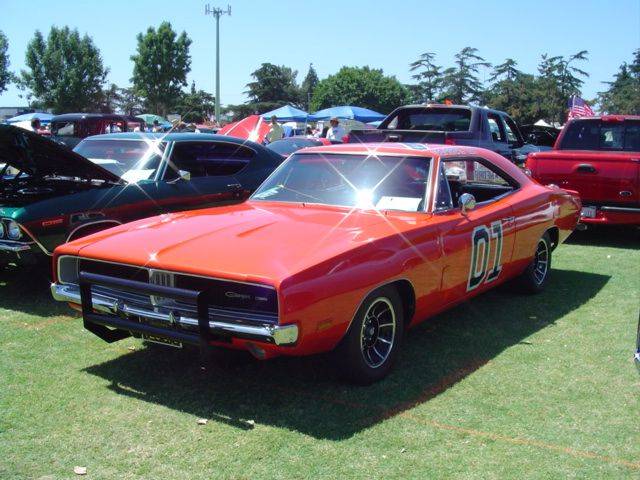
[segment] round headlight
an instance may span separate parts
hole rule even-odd
[[[22,233],[19,226],[16,222],[12,221],[11,220],[8,224],[7,229],[7,237],[13,240],[17,240],[21,238],[22,234]]]
[[[0,239],[5,237],[5,229],[4,222],[0,221]]]

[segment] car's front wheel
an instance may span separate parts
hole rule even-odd
[[[526,269],[516,281],[521,290],[527,293],[538,293],[543,290],[547,282],[551,268],[552,250],[552,243],[549,234],[545,233],[538,241],[533,259]]]
[[[390,372],[397,357],[402,343],[404,332],[404,321],[402,303],[397,291],[392,287],[387,286],[376,290],[367,296],[358,310],[345,337],[336,351],[336,361],[340,372],[349,380],[358,384],[370,384],[382,379]]]

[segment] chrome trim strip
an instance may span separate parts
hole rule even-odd
[[[209,321],[209,327],[214,333],[217,331],[232,335],[246,335],[257,338],[258,340],[277,345],[290,345],[296,343],[298,336],[298,326],[294,324],[284,325],[253,325],[237,324],[215,321]],[[176,324],[194,327],[198,327],[198,318],[180,317],[150,310],[129,306],[116,299],[93,293],[92,297],[94,310],[110,314],[122,313],[126,315],[132,315],[164,322],[169,326]],[[51,283],[51,294],[55,300],[77,304],[81,304],[80,288],[76,285]]]
[[[626,212],[635,213],[640,213],[640,208],[626,207],[605,206],[603,206],[599,209],[603,211]]]
[[[32,245],[34,245],[34,242],[25,243],[9,241],[4,241],[0,241],[0,251],[3,251],[17,253],[24,251],[31,250]]]

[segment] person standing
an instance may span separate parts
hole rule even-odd
[[[41,123],[39,119],[37,118],[33,118],[31,121],[31,130],[34,132],[39,133],[41,129]]]
[[[332,141],[336,141],[343,142],[343,138],[347,135],[346,129],[340,125],[337,117],[333,117],[330,121],[331,127],[327,130],[326,138]]]
[[[271,117],[270,129],[267,134],[266,138],[269,143],[282,139],[284,135],[284,130],[281,125],[277,123],[277,119],[276,115]]]

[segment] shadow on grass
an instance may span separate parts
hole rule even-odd
[[[325,358],[280,358],[265,362],[247,361],[229,366],[214,364],[202,372],[197,353],[166,348],[146,348],[88,368],[86,372],[110,381],[108,388],[117,393],[235,426],[242,429],[252,429],[253,422],[297,431],[318,438],[336,440],[347,438],[362,430],[436,396],[475,371],[506,349],[517,344],[531,344],[524,340],[538,330],[552,326],[555,321],[586,302],[602,289],[610,277],[596,274],[564,270],[554,270],[545,292],[536,296],[523,296],[511,293],[505,288],[490,292],[427,321],[409,333],[397,368],[386,380],[368,387],[354,387],[338,381]]]
[[[50,291],[51,276],[46,268],[33,266],[34,267],[11,267],[6,270],[0,270],[0,309],[4,309],[23,312],[27,314],[47,317],[72,314],[73,312],[67,305],[53,300]]]
[[[633,226],[589,226],[587,230],[581,231],[574,231],[565,243],[570,244],[631,249],[636,249],[640,248],[640,228]]]

